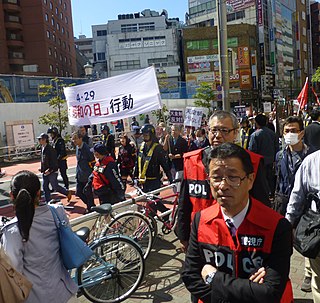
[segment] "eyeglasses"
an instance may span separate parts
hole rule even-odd
[[[214,129],[209,129],[209,130],[212,134],[216,136],[218,133],[219,131],[221,135],[224,136],[228,135],[231,132],[237,129],[235,128],[231,129],[221,128],[223,129],[217,128],[212,128]]]
[[[208,177],[209,182],[213,185],[211,186],[218,187],[223,182],[221,181],[226,181],[227,184],[232,187],[237,188],[241,185],[241,183],[244,179],[248,177],[248,175],[247,175],[242,178],[238,176],[224,176],[226,177],[216,176]]]

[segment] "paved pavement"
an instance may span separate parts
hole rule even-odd
[[[160,235],[153,250],[148,258],[146,262],[146,270],[144,282],[132,297],[126,300],[128,302],[137,303],[144,302],[149,303],[172,302],[183,303],[190,302],[190,295],[184,286],[180,278],[180,274],[183,264],[184,254],[179,251],[179,241],[175,238],[174,233],[167,235]],[[292,280],[295,302],[302,303],[309,303],[313,302],[311,294],[302,292],[300,288],[304,275],[304,258],[295,251],[291,259],[291,267],[290,276]],[[0,191],[2,186],[10,180],[11,176],[15,174],[18,170],[27,169],[36,172],[39,164],[38,160],[37,162],[24,164],[17,164],[4,168],[8,174],[7,177],[0,179]],[[80,216],[85,212],[84,204],[78,198],[73,197],[71,204],[76,207],[72,210],[68,211],[72,218]],[[69,168],[76,164],[73,156],[68,159]],[[0,209],[0,215],[8,212],[11,208],[5,209]],[[83,297],[79,298],[81,302],[90,302]],[[66,199],[61,196],[63,204],[67,204]],[[7,194],[2,191],[0,194]],[[127,190],[132,190],[132,187]]]

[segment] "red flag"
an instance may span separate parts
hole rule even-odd
[[[318,97],[313,87],[311,87],[312,91],[314,95],[318,105],[320,105],[320,102]]]
[[[297,99],[299,103],[299,109],[304,109],[305,105],[307,104],[308,98],[308,77],[307,77],[304,85],[300,93],[297,98]]]

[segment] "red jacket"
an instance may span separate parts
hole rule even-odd
[[[95,164],[93,171],[93,177],[92,184],[94,189],[97,190],[102,187],[106,186],[110,186],[110,181],[105,177],[104,172],[104,171],[109,163],[111,162],[115,162],[114,158],[110,156],[107,156],[102,159],[101,164],[98,160]]]
[[[199,297],[203,297],[205,302],[219,302],[219,298],[226,302],[279,302],[281,296],[281,303],[293,302],[293,296],[291,283],[288,277],[290,266],[290,257],[292,253],[291,225],[280,215],[256,200],[252,199],[247,214],[236,233],[235,243],[224,220],[220,207],[217,203],[202,211],[200,216],[196,216],[189,245],[190,245],[186,258],[186,264],[182,276],[188,289]],[[203,264],[212,264],[218,271],[212,283],[212,289],[203,283],[200,274]],[[249,282],[250,275],[263,265],[266,269],[267,274],[263,284]],[[240,278],[236,283],[234,278]],[[212,300],[211,293],[216,300]]]

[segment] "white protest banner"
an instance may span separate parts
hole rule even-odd
[[[272,106],[271,102],[264,102],[263,105],[263,109],[264,113],[270,113],[272,110]]]
[[[198,107],[186,107],[185,114],[184,126],[189,126],[193,127],[198,128],[201,126],[203,111],[203,109]]]
[[[154,67],[153,66],[140,70],[109,78],[71,87],[64,88],[64,92],[68,106],[68,116],[70,125],[88,125],[104,123],[139,115],[143,113],[162,108],[160,94]]]

